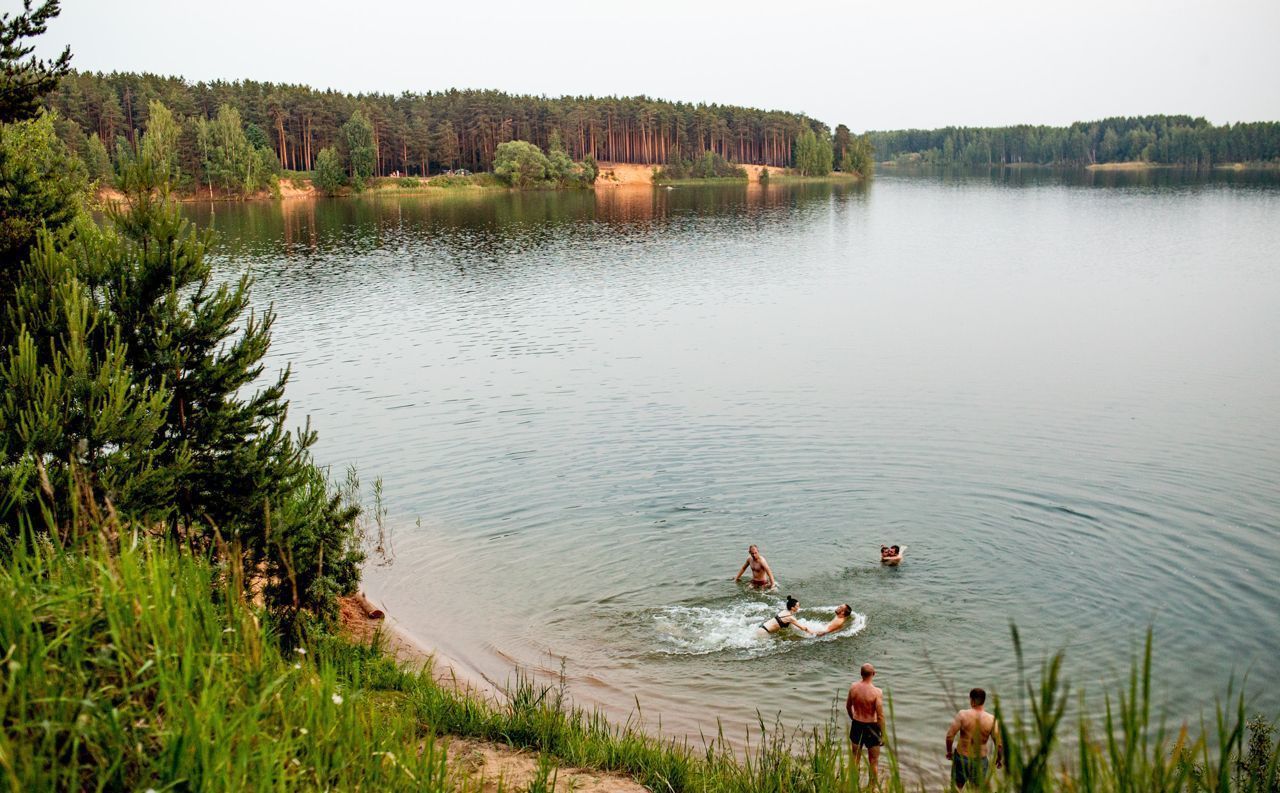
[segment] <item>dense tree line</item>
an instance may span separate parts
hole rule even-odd
[[[57,2],[0,18],[0,81],[0,554],[38,534],[68,549],[93,533],[135,522],[175,545],[217,558],[229,577],[254,589],[287,628],[308,614],[334,615],[336,595],[355,587],[362,557],[351,494],[334,489],[310,456],[316,434],[308,428],[286,430],[288,369],[274,378],[261,379],[275,314],[251,308],[249,276],[227,282],[213,278],[209,235],[186,221],[170,196],[173,179],[181,170],[182,123],[161,102],[150,100],[145,133],[119,139],[112,168],[124,202],[108,207],[100,224],[87,211],[87,174],[54,130],[54,116],[39,107],[67,58],[48,64],[29,59],[21,40],[43,32],[43,22],[57,12]],[[197,118],[198,140],[225,152],[226,180],[251,179],[263,146],[248,136],[233,108],[225,107],[212,118]],[[95,155],[107,156],[100,135]]]
[[[344,126],[357,111],[366,117],[372,129],[372,161],[368,175],[385,176],[394,173],[420,175],[452,168],[491,170],[498,145],[520,139],[548,151],[556,133],[570,159],[662,165],[677,159],[695,161],[707,150],[733,162],[785,167],[792,165],[794,144],[806,130],[828,140],[831,132],[824,124],[801,114],[720,105],[671,102],[641,97],[560,97],[512,96],[498,91],[454,90],[393,96],[382,94],[353,95],[298,86],[253,81],[190,83],[180,78],[148,74],[75,72],[64,77],[46,102],[63,120],[62,136],[72,144],[95,135],[110,148],[119,136],[131,143],[148,126],[151,103],[158,99],[191,129],[180,138],[181,157],[194,162],[198,145],[193,126],[201,120],[213,121],[225,106],[239,114],[251,139],[258,135],[285,170],[314,171],[322,148],[347,146]]]
[[[1280,122],[1261,122],[1214,125],[1202,118],[1160,115],[1138,117],[1118,117],[1060,127],[1023,125],[991,128],[956,127],[928,130],[873,131],[868,134],[878,160],[919,159],[932,164],[992,165],[1026,163],[1057,165],[1082,165],[1135,161],[1206,168],[1216,163],[1248,163],[1280,161]]]

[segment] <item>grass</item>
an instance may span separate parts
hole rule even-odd
[[[559,764],[625,772],[655,791],[858,791],[838,726],[793,733],[760,724],[753,743],[739,751],[717,734],[698,746],[655,739],[634,723],[616,724],[570,703],[563,689],[519,677],[503,699],[485,700],[436,683],[430,675],[400,669],[380,648],[319,634],[297,649],[284,648],[255,608],[225,593],[226,570],[185,552],[126,535],[122,540],[93,539],[72,552],[29,538],[0,554],[0,723],[0,786],[8,790],[380,790],[467,791],[476,785],[448,765],[442,746],[449,736],[477,737],[539,752],[541,769],[528,790],[550,790]],[[1070,691],[1060,678],[1061,656],[1049,660],[1016,701],[995,703],[1007,736],[1009,772],[993,776],[988,789],[1032,791],[1231,791],[1275,793],[1278,750],[1262,722],[1246,728],[1243,700],[1217,712],[1214,725],[1196,737],[1151,723],[1150,642],[1126,689],[1107,701],[1102,724],[1078,723],[1075,752],[1062,752],[1063,714]],[[902,778],[891,736],[882,764],[884,790],[903,791],[924,786]]]

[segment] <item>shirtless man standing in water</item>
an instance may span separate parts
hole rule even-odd
[[[776,581],[772,571],[764,557],[760,554],[757,546],[753,544],[748,547],[749,556],[740,569],[734,579],[735,583],[739,581],[749,566],[752,572],[751,586],[762,589],[776,589]]]
[[[850,687],[846,702],[846,710],[851,720],[850,739],[854,769],[857,774],[862,748],[867,748],[870,769],[869,784],[877,785],[878,760],[885,727],[885,721],[882,690],[871,683],[877,671],[869,662],[860,667],[861,680]]]
[[[951,777],[957,789],[964,788],[969,781],[981,787],[988,773],[988,741],[994,739],[997,769],[1002,768],[1003,750],[999,729],[995,717],[984,709],[986,693],[982,688],[973,688],[970,693],[970,708],[958,712],[946,735],[946,758],[953,761]],[[959,734],[959,740],[953,749],[953,739]]]

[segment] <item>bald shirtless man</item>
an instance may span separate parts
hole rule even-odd
[[[993,739],[996,752],[996,767],[1001,769],[1003,761],[1003,750],[999,728],[994,716],[984,710],[986,692],[981,688],[973,688],[970,693],[970,708],[958,712],[946,735],[946,758],[953,761],[951,777],[957,789],[962,789],[969,781],[981,786],[988,773],[988,741]],[[953,741],[958,733],[959,739],[953,751]]]
[[[877,784],[878,761],[885,724],[882,690],[871,683],[877,671],[869,662],[860,667],[861,680],[851,685],[846,702],[846,710],[851,720],[850,739],[854,769],[856,774],[860,762],[861,750],[866,747],[870,769],[869,783],[873,785]]]
[[[766,589],[770,590],[776,588],[776,582],[774,575],[765,558],[761,555],[757,546],[753,544],[748,547],[749,556],[740,569],[734,579],[735,583],[739,581],[749,566],[752,572],[751,586],[760,589]]]

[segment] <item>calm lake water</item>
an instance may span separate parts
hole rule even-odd
[[[1100,706],[1154,625],[1158,690],[1172,718],[1196,717],[1233,676],[1248,675],[1253,710],[1280,710],[1280,190],[1266,178],[1103,175],[1084,179],[1022,172],[989,176],[911,176],[887,172],[866,188],[816,185],[415,197],[193,207],[194,216],[224,233],[217,251],[227,273],[252,265],[258,305],[273,300],[279,313],[271,366],[293,365],[292,416],[320,429],[319,460],[383,478],[397,560],[367,572],[368,587],[408,629],[496,682],[509,679],[513,665],[567,673],[571,694],[625,716],[640,703],[646,723],[677,734],[724,727],[735,738],[760,715],[792,725],[825,723],[861,663],[873,661],[892,696],[903,754],[926,774],[943,767],[940,746],[959,693],[976,684],[1017,696],[1009,624],[1016,621],[1032,664],[1064,647],[1073,690]],[[753,635],[788,592],[802,599],[804,618],[824,621],[845,600],[860,614],[858,629],[819,641]],[[730,581],[755,541],[782,581],[779,594],[752,594]],[[909,546],[903,566],[884,570],[876,561],[881,542]]]

